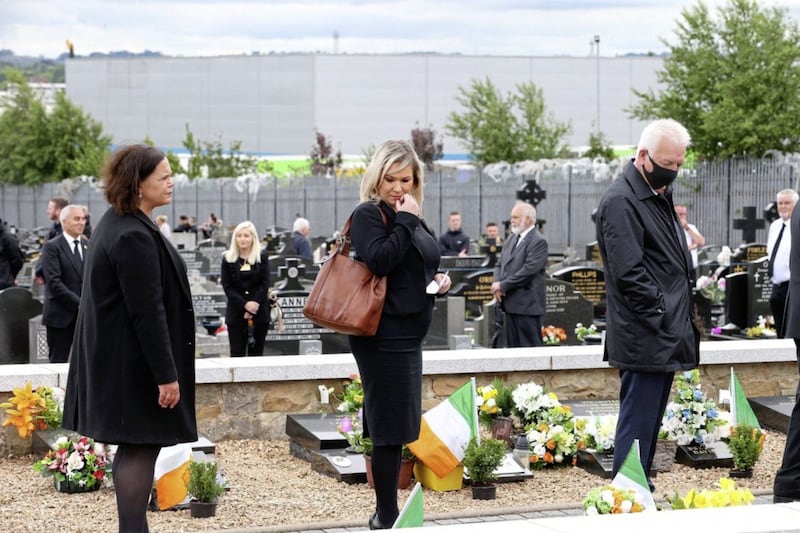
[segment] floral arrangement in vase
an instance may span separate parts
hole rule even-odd
[[[644,506],[641,501],[641,496],[633,489],[620,488],[609,485],[605,485],[591,490],[583,501],[583,508],[586,515],[635,513],[644,511]]]
[[[31,382],[27,382],[25,386],[14,388],[12,397],[0,405],[6,412],[6,420],[2,423],[3,427],[11,425],[15,426],[21,439],[31,435],[36,429],[44,429],[57,428],[61,426],[64,393],[62,389],[45,386],[40,386],[34,391]]]
[[[725,278],[718,278],[714,275],[710,276],[700,276],[696,282],[696,287],[701,293],[704,296],[712,302],[712,304],[720,304],[724,300],[725,294],[726,281]]]
[[[363,419],[362,421],[363,412],[360,408],[357,413],[352,415],[346,416],[341,419],[337,425],[337,430],[344,436],[347,441],[349,446],[348,451],[355,453],[365,453],[368,449],[365,441],[369,440],[363,436]]]
[[[575,423],[575,430],[578,440],[578,449],[590,449],[599,452],[605,452],[613,450],[614,446],[616,426],[617,424],[617,415],[604,415],[577,419]]]
[[[550,325],[541,328],[542,341],[546,345],[558,345],[562,342],[566,341],[567,335],[563,328]]]
[[[512,394],[515,412],[520,419],[531,449],[530,466],[536,470],[546,466],[572,464],[578,447],[575,431],[575,420],[570,408],[562,405],[554,393],[546,393],[541,385],[531,382],[516,386]]]
[[[672,401],[668,404],[662,422],[661,428],[668,439],[676,441],[678,445],[688,445],[692,443],[705,446],[718,440],[717,430],[727,425],[727,421],[723,420],[717,407],[713,400],[707,398],[701,388],[698,369],[676,374],[675,380],[676,394]]]
[[[755,498],[748,487],[737,488],[735,481],[728,478],[722,478],[715,485],[716,489],[699,491],[693,488],[689,490],[685,496],[681,497],[677,492],[672,496],[665,496],[665,498],[673,509],[688,509],[712,507],[724,507],[744,505],[750,505]]]
[[[356,413],[363,407],[364,393],[360,377],[356,374],[352,374],[348,381],[343,382],[343,393],[334,396],[340,402],[337,408],[338,411],[343,412]]]
[[[511,416],[514,405],[513,394],[514,387],[505,384],[500,378],[495,378],[491,384],[476,388],[476,406],[478,407],[480,419],[488,426],[491,422],[491,419]]]
[[[112,460],[109,448],[105,444],[97,443],[92,439],[84,436],[67,437],[63,436],[56,440],[54,449],[49,451],[47,455],[33,465],[34,470],[45,476],[53,476],[58,490],[62,492],[85,492],[98,489],[107,475],[107,470]]]
[[[597,334],[597,330],[596,325],[592,324],[587,327],[580,322],[576,324],[574,332],[578,341],[583,342],[586,337]]]

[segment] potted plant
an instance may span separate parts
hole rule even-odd
[[[55,488],[60,492],[71,493],[90,492],[100,488],[110,466],[111,460],[109,451],[105,444],[96,443],[93,439],[83,436],[60,436],[55,443],[55,449],[50,450],[45,457],[33,465],[34,470],[45,476],[53,476]]]
[[[224,491],[226,485],[218,480],[218,466],[216,462],[192,460],[189,465],[189,480],[186,488],[193,498],[190,502],[190,513],[193,518],[202,518],[215,516],[216,511],[217,499]]]
[[[491,429],[492,438],[505,441],[508,445],[512,445],[511,436],[513,428],[512,410],[514,406],[513,394],[513,387],[505,384],[501,379],[495,378],[490,385],[482,386],[477,389],[476,404],[479,409],[479,416],[482,423]]]
[[[495,471],[503,462],[506,452],[506,443],[496,439],[486,439],[479,443],[474,436],[467,445],[462,463],[471,479],[473,499],[496,499],[496,486],[493,482],[497,479]]]
[[[752,470],[759,458],[763,445],[765,437],[764,433],[760,429],[747,425],[739,425],[731,429],[731,433],[728,443],[728,447],[733,457],[734,468],[730,472],[731,478],[743,478],[752,476]]]
[[[364,393],[360,377],[356,374],[352,374],[348,381],[343,381],[343,393],[333,396],[340,402],[337,407],[337,411],[354,413],[359,411],[363,405]]]

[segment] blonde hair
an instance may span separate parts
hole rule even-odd
[[[261,246],[256,228],[252,222],[245,221],[238,224],[232,232],[230,246],[228,250],[223,254],[226,261],[230,263],[236,262],[240,256],[239,249],[236,240],[236,238],[240,231],[249,231],[253,239],[249,255],[245,258],[248,263],[253,264],[259,263],[261,259]]]
[[[369,201],[380,202],[380,196],[378,190],[381,183],[391,167],[396,164],[400,166],[395,170],[402,170],[411,165],[413,176],[413,187],[411,194],[421,208],[423,201],[423,167],[413,147],[408,141],[400,140],[385,140],[376,150],[370,162],[362,179],[360,189],[360,198],[362,202]]]

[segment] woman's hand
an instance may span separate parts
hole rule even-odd
[[[435,273],[434,280],[438,283],[439,287],[437,294],[443,294],[450,290],[451,284],[451,280],[448,274],[442,273]]]
[[[253,315],[257,314],[260,308],[260,304],[258,302],[254,301],[248,301],[245,305],[245,310],[249,313]]]
[[[178,403],[180,399],[180,388],[177,380],[168,384],[158,385],[159,393],[158,403],[161,408],[174,408]]]
[[[414,197],[410,193],[405,193],[397,202],[395,207],[397,212],[407,212],[412,214],[419,217],[420,212],[420,208]]]

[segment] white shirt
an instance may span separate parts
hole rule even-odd
[[[772,256],[772,252],[781,229],[781,227],[785,222],[786,226],[775,258],[773,270],[772,282],[776,284],[788,281],[790,276],[790,265],[791,231],[791,219],[784,221],[781,217],[771,223],[768,234],[767,251],[768,260]]]
[[[688,229],[684,229],[684,232],[687,243],[687,247],[691,255],[693,268],[694,267],[695,269],[698,265],[698,248],[691,249],[691,246],[694,241],[693,238]],[[691,224],[686,225],[697,233],[697,228]]]
[[[74,242],[76,238],[70,236],[66,232],[62,232],[62,237],[67,241],[70,251],[74,253],[74,246],[75,248]],[[77,239],[80,243],[78,247],[79,254],[83,260],[83,248],[80,235]]]
[[[159,226],[159,229],[163,236],[168,240],[171,238],[171,233],[172,235],[171,229],[168,223],[166,222],[165,222]]]
[[[517,242],[515,244],[515,248],[521,243],[524,238],[535,226],[535,224],[533,225],[519,233],[518,236]]]

